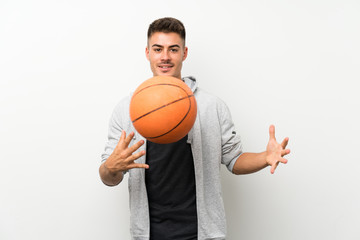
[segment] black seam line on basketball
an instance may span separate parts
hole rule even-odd
[[[189,101],[189,108],[187,112],[183,118],[177,125],[167,132],[158,136],[154,137],[144,137],[148,139],[153,139],[161,137],[169,133],[178,127],[185,119],[188,115],[191,109],[191,102],[190,97],[194,97],[193,95],[189,95],[188,97]]]
[[[183,88],[177,85],[173,84],[164,83],[160,83],[158,84],[154,84],[141,89],[141,90],[135,93],[134,96],[146,89],[152,87],[158,86],[161,85],[165,85],[177,87],[181,89],[185,92],[186,92]]]
[[[169,104],[166,104],[155,109],[154,109],[151,111],[141,116],[140,116],[132,121],[132,123],[133,123],[142,118],[160,109],[175,103],[185,99],[188,98],[195,96],[192,94],[193,95],[189,95],[185,97],[178,99],[168,103]],[[191,102],[190,105],[191,107]]]

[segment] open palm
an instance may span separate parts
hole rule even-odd
[[[271,170],[270,170],[272,174],[276,171],[275,170],[280,162],[284,164],[286,164],[288,159],[282,158],[286,155],[290,153],[290,149],[286,149],[287,143],[288,145],[289,138],[285,138],[282,142],[281,144],[276,141],[275,134],[275,129],[274,125],[271,125],[269,129],[269,134],[270,138],[266,149],[266,160],[267,164],[271,166]]]

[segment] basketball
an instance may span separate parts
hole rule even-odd
[[[132,96],[130,103],[130,117],[134,127],[143,137],[150,141],[163,144],[175,142],[186,136],[192,127],[195,121],[197,112],[197,106],[195,98],[190,88],[181,80],[175,77],[163,76],[156,76],[145,81],[136,89]]]

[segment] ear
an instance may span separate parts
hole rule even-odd
[[[188,51],[188,47],[185,47],[184,50],[183,62],[187,57]]]
[[[146,57],[149,61],[149,50],[147,46],[145,50]]]
[[[145,51],[145,55],[148,61],[149,59],[149,49],[146,45]]]

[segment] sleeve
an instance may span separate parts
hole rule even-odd
[[[113,112],[109,121],[108,135],[108,139],[105,145],[105,147],[104,151],[101,156],[102,163],[103,162],[107,160],[107,159],[112,153],[117,145],[121,135],[121,133],[123,129],[121,122],[121,115],[119,111],[119,106],[120,105],[116,106]]]
[[[233,167],[235,163],[238,158],[242,153],[242,145],[240,137],[236,130],[229,110],[225,103],[221,102],[219,111],[220,115],[221,140],[222,148],[222,164],[225,164],[230,172],[232,172]]]

